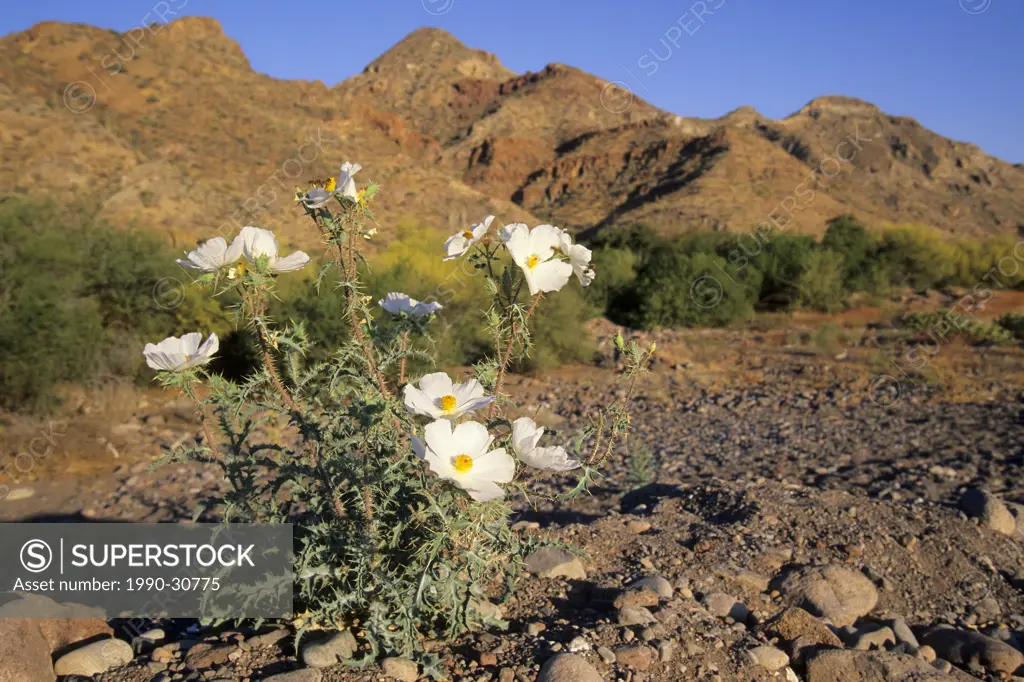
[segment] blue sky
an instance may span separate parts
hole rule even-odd
[[[295,3],[266,0],[105,0],[101,2],[54,0],[44,3],[8,3],[0,17],[0,33],[7,34],[46,19],[81,22],[124,31],[161,15],[213,15],[241,45],[256,70],[281,78],[319,79],[330,85],[360,71],[367,63],[416,27],[434,26],[448,30],[469,46],[493,52],[513,71],[538,70],[551,61],[570,64],[610,80],[620,80],[652,104],[684,116],[716,117],[746,103],[772,119],[788,115],[817,95],[846,94],[871,101],[890,114],[912,116],[942,135],[979,144],[985,151],[1012,162],[1024,162],[1024,136],[1020,124],[1024,101],[1024,49],[1024,1],[1015,0],[684,0],[675,3],[663,0],[370,0],[366,2]]]

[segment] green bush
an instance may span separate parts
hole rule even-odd
[[[635,284],[641,259],[638,253],[628,248],[601,247],[593,251],[593,262],[596,270],[602,274],[585,290],[585,296],[590,305],[600,311],[604,311],[609,318],[615,320],[625,319],[630,311],[635,310]]]
[[[850,291],[872,291],[880,282],[870,280],[869,265],[875,241],[864,225],[860,224],[852,215],[843,215],[830,220],[822,241],[822,247],[843,257],[843,280],[844,288]]]
[[[797,302],[800,306],[826,312],[830,312],[840,307],[849,292],[844,286],[844,260],[841,254],[828,250],[817,250],[808,254],[804,269],[797,281]]]
[[[721,257],[702,253],[689,254],[682,248],[674,246],[659,250],[639,272],[636,285],[636,297],[639,305],[632,317],[633,324],[645,328],[660,326],[675,327],[722,326],[751,317],[760,286],[761,272],[751,267],[741,268],[731,264]]]
[[[0,200],[0,346],[0,405],[8,409],[45,409],[55,405],[55,387],[62,382],[88,382],[100,376],[136,376],[142,365],[137,351],[138,339],[181,333],[198,326],[220,332],[228,329],[227,318],[219,304],[184,286],[188,278],[174,262],[174,253],[161,241],[135,232],[114,230],[96,217],[96,208],[82,204],[65,207],[11,197]]]
[[[903,317],[902,324],[913,331],[928,335],[933,343],[942,343],[947,339],[959,337],[972,344],[981,344],[985,343],[998,344],[1014,341],[1014,334],[1000,323],[995,323],[974,319],[961,312],[944,309],[930,312],[911,313]]]
[[[1014,313],[1006,313],[998,319],[996,323],[1012,335],[1017,340],[1024,340],[1024,314]]]

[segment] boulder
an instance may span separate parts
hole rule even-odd
[[[381,660],[381,667],[385,677],[403,682],[415,682],[419,677],[419,667],[414,661],[402,658],[392,657]]]
[[[59,676],[78,675],[87,677],[97,675],[130,662],[134,657],[134,652],[131,646],[125,641],[114,638],[110,638],[91,643],[74,649],[58,658],[53,667],[55,674]]]
[[[113,636],[113,631],[104,619],[98,618],[22,618],[1,616],[0,621],[0,682],[48,682],[55,679],[52,657],[53,653],[86,640]],[[69,609],[48,598],[37,595],[24,595],[17,600],[5,604],[0,613],[24,613],[26,609],[35,612],[57,612]]]
[[[29,619],[0,620],[0,682],[53,682],[56,678],[51,661],[51,650],[39,627]]]
[[[535,682],[604,682],[600,674],[583,657],[572,654],[559,654],[549,659],[541,669]]]
[[[553,547],[544,547],[530,553],[525,560],[526,569],[532,574],[546,578],[553,578],[562,577],[570,579],[586,579],[586,571],[580,559],[574,554],[566,550]]]
[[[974,678],[959,671],[954,670],[949,673],[942,672],[922,660],[913,657],[883,652],[870,652],[843,650],[828,650],[819,652],[808,659],[806,669],[805,682],[977,682]]]
[[[814,615],[826,618],[839,627],[853,624],[857,618],[867,614],[875,607],[878,597],[877,590],[872,582],[862,574],[839,565],[829,565],[821,567],[809,567],[786,575],[778,584],[778,588],[790,604],[804,609]]]
[[[344,630],[333,634],[325,639],[304,643],[301,647],[300,657],[303,663],[309,668],[323,668],[333,665],[342,659],[351,658],[358,646],[354,637],[350,631]]]
[[[977,488],[969,488],[963,494],[960,500],[960,508],[968,515],[979,520],[983,526],[1003,534],[1012,536],[1016,533],[1017,522],[1014,516],[1003,502],[989,491]]]
[[[965,668],[972,663],[977,663],[990,672],[1014,675],[1024,664],[1024,656],[1012,646],[973,631],[963,631],[944,626],[931,629],[920,638],[921,644],[932,647],[938,657]]]

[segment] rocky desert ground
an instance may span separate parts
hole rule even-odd
[[[46,666],[108,682],[271,679],[283,682],[443,679],[471,682],[666,682],[670,681],[933,682],[1024,679],[1024,520],[1024,487],[1020,482],[1024,353],[1019,347],[978,348],[949,342],[930,356],[930,371],[899,375],[900,359],[914,339],[893,342],[864,312],[827,321],[815,315],[793,316],[782,326],[763,319],[743,329],[646,333],[641,340],[658,342],[658,359],[634,400],[634,435],[591,494],[567,509],[539,498],[519,504],[518,528],[577,551],[548,548],[530,557],[515,598],[497,607],[508,628],[485,628],[450,645],[433,645],[440,664],[431,671],[397,658],[358,670],[339,663],[362,648],[358,629],[305,639],[296,652],[293,622],[208,629],[193,621],[155,622],[129,629],[124,623],[79,621],[60,627],[29,621],[2,621],[0,680],[54,679]],[[52,430],[53,454],[19,479],[0,506],[2,519],[175,521],[190,518],[197,502],[221,483],[212,471],[195,466],[150,467],[162,449],[201,435],[187,401],[134,388],[101,409],[82,405],[64,420],[33,427]],[[623,388],[616,383],[610,324],[598,323],[599,367],[571,367],[540,377],[517,376],[510,390],[525,411],[566,434]],[[27,425],[7,424],[6,435],[34,433]],[[555,478],[540,491],[557,492],[566,482]],[[117,414],[120,422],[97,427]]]

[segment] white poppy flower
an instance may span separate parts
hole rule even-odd
[[[513,450],[519,459],[525,464],[534,468],[550,471],[566,471],[578,468],[581,463],[568,457],[566,450],[562,446],[550,447],[538,447],[539,442],[544,432],[544,428],[537,426],[533,419],[523,417],[514,421],[512,427],[512,442]]]
[[[442,309],[442,305],[436,302],[420,302],[403,293],[391,292],[383,299],[379,301],[379,305],[386,311],[397,316],[404,313],[413,317],[426,317]]]
[[[459,257],[466,253],[472,246],[480,241],[487,233],[491,224],[494,219],[494,215],[488,215],[482,222],[473,224],[466,230],[452,236],[444,244],[445,255],[444,261],[448,261]]]
[[[437,420],[426,427],[424,441],[417,443],[418,439],[413,440],[413,450],[427,462],[430,469],[440,477],[453,482],[464,490],[476,501],[485,502],[503,498],[506,492],[497,484],[511,482],[515,473],[515,462],[503,448],[488,451],[493,439],[484,425],[476,422],[468,422],[453,426],[448,420]]]
[[[573,272],[572,264],[552,257],[561,243],[561,230],[550,225],[541,225],[529,230],[525,224],[520,223],[509,226],[502,233],[502,237],[513,259],[523,272],[531,295],[541,292],[559,291],[566,283]]]
[[[169,337],[157,344],[146,344],[143,351],[148,366],[156,370],[179,371],[206,364],[219,349],[219,341],[217,335],[212,333],[204,342],[201,334],[193,332],[179,337]]]
[[[559,249],[569,260],[575,274],[583,287],[587,287],[593,280],[596,273],[591,265],[592,251],[580,244],[573,244],[571,235],[565,231],[561,231]]]
[[[268,257],[268,269],[275,273],[292,272],[303,268],[310,263],[310,257],[302,251],[297,251],[283,258],[278,258],[278,246],[276,238],[271,231],[251,226],[242,228],[238,238],[242,243],[242,253],[249,262],[254,263],[262,256]]]
[[[485,396],[483,386],[475,378],[463,383],[454,384],[449,376],[443,372],[427,374],[420,379],[418,388],[408,383],[404,389],[404,402],[407,408],[414,413],[434,418],[455,420],[461,416],[489,405],[494,400],[494,396]]]
[[[194,250],[186,254],[186,258],[176,260],[179,265],[204,272],[217,272],[222,268],[232,264],[238,260],[242,252],[242,242],[236,238],[229,247],[224,237],[215,237],[201,244]]]
[[[332,193],[326,189],[318,187],[310,190],[305,196],[302,201],[308,207],[312,209],[320,208],[326,205],[332,196]]]
[[[341,195],[354,201],[358,201],[358,194],[354,180],[354,176],[362,167],[357,163],[346,162],[341,165],[338,180],[337,178],[338,191]]]

